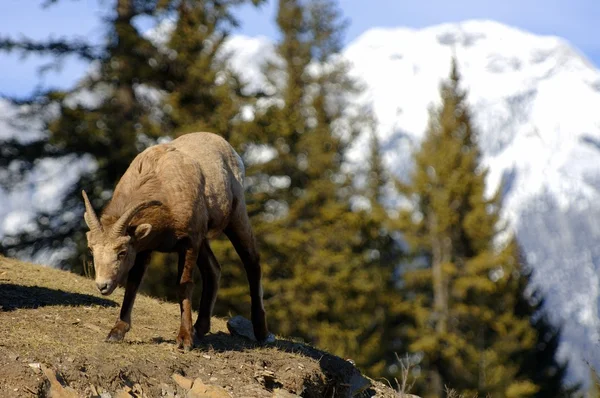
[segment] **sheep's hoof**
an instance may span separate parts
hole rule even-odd
[[[119,342],[123,340],[125,335],[129,329],[130,328],[128,324],[123,321],[119,320],[111,330],[105,340],[105,341],[110,342]]]
[[[210,330],[210,322],[197,322],[194,327],[195,331],[195,336],[197,340],[198,340],[205,336]]]
[[[124,339],[125,333],[125,332],[115,327],[115,328],[112,329],[108,335],[105,340],[107,342],[120,342]]]
[[[193,350],[194,346],[194,344],[193,343],[189,343],[183,342],[178,345],[178,348],[184,351],[185,352],[189,352]]]
[[[190,345],[184,343],[182,347],[180,348],[185,352],[189,352],[193,350],[194,346],[194,344],[188,344]]]
[[[194,347],[194,343],[193,338],[189,333],[187,333],[183,335],[182,334],[178,335],[177,340],[176,339],[178,348],[183,350],[183,351],[187,352],[191,351]]]

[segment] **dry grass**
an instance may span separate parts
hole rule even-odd
[[[446,397],[449,398],[468,398],[464,395],[460,394],[456,391],[447,387],[446,388]],[[478,395],[476,394],[469,398],[478,398]],[[490,398],[489,394],[486,398]]]
[[[33,364],[41,363],[57,371],[63,384],[73,387],[80,396],[97,396],[103,391],[113,392],[127,386],[142,390],[145,396],[151,397],[182,393],[170,377],[176,372],[192,378],[200,377],[204,382],[223,387],[235,397],[272,397],[277,388],[308,397],[346,396],[349,380],[359,372],[348,362],[300,343],[281,339],[271,347],[260,347],[247,340],[229,334],[224,320],[214,318],[211,333],[204,338],[200,347],[188,353],[178,350],[174,343],[179,324],[179,305],[139,295],[135,303],[132,328],[123,343],[105,343],[104,339],[117,317],[123,293],[122,288],[106,299],[97,293],[91,280],[66,272],[0,257],[0,397],[19,397],[44,396],[45,378]],[[375,382],[362,396],[395,397],[395,392],[379,383]]]
[[[414,397],[409,393],[414,384],[414,380],[410,383],[411,375],[411,371],[412,365],[408,355],[404,360],[400,358],[397,354],[395,354],[397,363],[400,365],[401,373],[400,375],[401,381],[395,380],[398,387],[398,394],[400,398],[409,397]]]

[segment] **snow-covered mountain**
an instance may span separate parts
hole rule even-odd
[[[365,85],[364,93],[352,100],[356,105],[371,105],[378,121],[378,134],[384,150],[386,166],[399,177],[405,178],[411,169],[411,154],[423,137],[428,118],[428,107],[439,102],[439,82],[448,76],[452,54],[456,56],[478,129],[485,162],[490,168],[489,189],[494,191],[504,177],[506,217],[515,230],[535,271],[534,283],[545,295],[546,307],[555,320],[563,324],[563,354],[569,357],[574,374],[581,378],[588,377],[587,360],[600,370],[600,244],[600,165],[600,71],[564,40],[556,37],[538,36],[491,21],[469,21],[459,24],[446,24],[424,29],[372,29],[353,41],[344,51],[344,56],[352,64],[351,73]],[[267,38],[232,37],[225,47],[233,53],[232,64],[252,86],[261,85],[260,66],[266,59],[274,59],[274,47]],[[45,187],[32,182],[29,189],[20,194],[0,191],[0,221],[0,235],[10,227],[7,223],[36,199]],[[349,158],[354,163],[361,163],[367,135],[359,139]],[[0,119],[0,139],[6,134]],[[49,196],[60,197],[60,192],[52,192]]]

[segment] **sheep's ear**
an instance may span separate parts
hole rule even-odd
[[[141,224],[136,227],[134,234],[134,238],[139,241],[147,237],[151,231],[153,229],[152,228],[151,224]]]

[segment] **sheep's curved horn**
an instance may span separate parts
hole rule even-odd
[[[82,194],[84,201],[86,210],[84,214],[84,219],[89,228],[92,233],[102,233],[103,229],[101,224],[98,219],[94,211],[86,193],[85,190],[82,190]]]
[[[130,208],[124,213],[121,216],[118,220],[114,225],[111,231],[111,235],[114,237],[118,237],[124,235],[128,226],[132,219],[137,213],[143,209],[153,206],[161,206],[163,202],[157,201],[146,201],[138,204]]]

